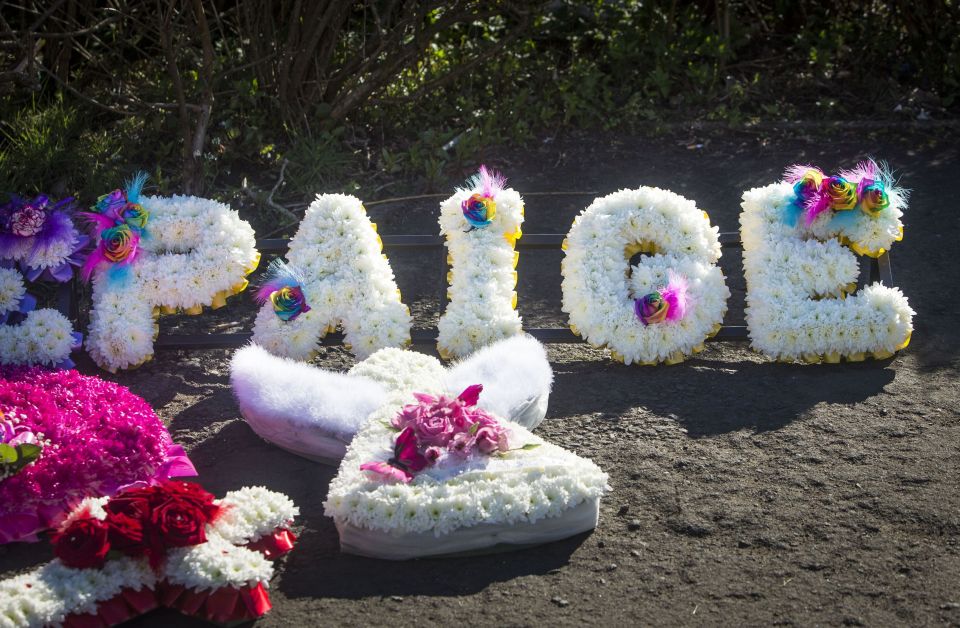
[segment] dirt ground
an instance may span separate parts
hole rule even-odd
[[[592,533],[533,549],[481,557],[394,563],[342,555],[332,520],[323,516],[322,501],[335,470],[291,455],[260,441],[240,418],[228,384],[228,351],[165,352],[141,369],[111,377],[149,400],[197,465],[202,482],[216,493],[255,483],[288,493],[300,506],[299,545],[279,566],[270,590],[274,609],[260,625],[571,625],[575,624],[744,625],[960,625],[960,419],[958,415],[958,221],[954,185],[960,189],[957,132],[949,128],[821,130],[816,138],[806,134],[813,126],[735,132],[675,131],[661,137],[554,137],[526,150],[492,151],[485,161],[505,171],[518,190],[586,192],[568,197],[527,196],[525,233],[564,232],[593,195],[640,185],[664,186],[697,201],[722,231],[737,231],[741,191],[775,181],[785,165],[804,160],[835,170],[868,155],[888,160],[912,191],[904,241],[893,248],[893,276],[917,312],[913,342],[899,357],[881,362],[816,366],[772,364],[740,343],[714,343],[698,358],[673,367],[626,367],[583,345],[553,345],[549,353],[557,377],[547,419],[538,430],[545,438],[593,459],[609,474],[612,491],[602,500],[599,527]],[[520,273],[520,310],[529,326],[560,323],[559,252],[524,253]],[[417,254],[389,252],[401,289],[423,327],[433,323],[440,271]],[[436,201],[371,207],[382,233],[434,233],[436,228]],[[214,316],[186,321],[182,328],[250,329],[253,311],[243,297]],[[46,544],[0,547],[0,571],[4,576],[50,558]],[[743,282],[739,256],[725,251],[722,265],[733,293],[727,323],[742,321]],[[343,349],[329,349],[317,361],[327,368],[346,368],[353,360]],[[169,613],[157,612],[131,625],[194,625]]]

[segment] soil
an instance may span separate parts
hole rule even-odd
[[[611,491],[602,501],[599,526],[589,534],[528,550],[477,557],[392,563],[340,554],[334,522],[323,515],[322,501],[335,470],[291,455],[261,441],[240,418],[228,384],[229,351],[163,352],[141,369],[109,377],[148,399],[188,451],[207,487],[217,493],[253,483],[288,493],[301,507],[298,548],[279,563],[270,593],[274,608],[260,625],[407,625],[742,624],[960,625],[960,416],[958,412],[958,247],[960,232],[953,193],[960,179],[955,129],[827,129],[809,137],[810,126],[776,129],[744,131],[675,131],[660,137],[574,136],[547,138],[533,148],[492,151],[485,161],[504,170],[520,191],[570,191],[571,197],[527,196],[526,233],[562,232],[593,195],[644,184],[668,188],[698,201],[722,231],[737,231],[741,191],[776,180],[786,164],[811,161],[832,170],[871,155],[888,160],[912,192],[904,241],[893,250],[894,277],[917,311],[912,345],[892,360],[816,366],[771,363],[741,343],[713,343],[699,357],[673,367],[628,367],[611,361],[607,352],[580,345],[552,345],[549,350],[557,381],[540,435],[597,462],[610,476]],[[520,309],[529,327],[560,323],[559,252],[532,252],[521,257]],[[441,259],[424,261],[424,253],[389,253],[401,288],[422,327],[435,323]],[[436,201],[370,207],[382,233],[434,233]],[[253,310],[244,297],[212,316],[163,323],[171,329],[251,329]],[[50,559],[44,543],[0,548],[2,576]],[[733,293],[727,323],[742,321],[744,287],[738,254],[725,251],[722,265]],[[163,610],[130,623],[141,626],[192,625],[196,623]],[[330,348],[316,362],[327,368],[344,369],[354,361],[342,348]],[[80,369],[98,373],[88,361]]]

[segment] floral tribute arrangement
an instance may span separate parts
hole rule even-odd
[[[58,311],[48,308],[36,309],[37,299],[26,292],[26,282],[50,281],[62,283],[72,279],[74,267],[82,264],[83,250],[89,239],[79,232],[73,221],[73,198],[67,198],[55,203],[42,193],[31,200],[12,195],[8,202],[0,207],[0,364],[27,365],[39,364],[61,368],[73,368],[70,352],[80,347],[82,336],[73,331],[71,322]]]
[[[818,362],[860,361],[868,357],[885,359],[908,344],[912,330],[913,310],[899,288],[875,283],[856,291],[859,266],[855,253],[876,258],[903,236],[902,216],[906,205],[907,193],[895,185],[889,172],[874,161],[863,162],[853,169],[831,176],[812,166],[790,166],[781,182],[744,192],[740,219],[744,269],[748,287],[746,317],[752,346],[776,360]]]
[[[505,187],[506,178],[481,166],[477,174],[440,205],[440,233],[445,236],[448,255],[449,302],[438,323],[438,352],[445,358],[466,355],[497,340],[521,333],[522,322],[517,310],[516,271],[519,255],[515,250],[516,241],[521,237],[524,208],[522,199],[517,191]]]
[[[352,196],[333,194],[318,195],[308,208],[295,236],[289,243],[288,266],[274,266],[274,276],[261,290],[262,307],[255,321],[254,341],[275,355],[306,361],[317,354],[319,340],[339,326],[344,329],[346,346],[362,359],[385,347],[398,347],[409,343],[411,320],[409,309],[403,303],[388,260],[382,253],[382,243],[360,200]]]
[[[260,256],[255,247],[254,231],[228,205],[212,200],[189,196],[142,197],[143,175],[137,175],[126,187],[101,197],[87,217],[95,227],[96,247],[84,266],[83,275],[93,280],[93,304],[86,348],[99,366],[110,371],[138,366],[152,357],[158,315],[180,313],[200,315],[205,305],[215,309],[224,306],[228,297],[244,290],[248,284],[245,277],[256,269]]]
[[[476,406],[484,386],[477,384],[468,387],[455,398],[419,393],[413,393],[418,403],[405,405],[391,421],[390,426],[398,432],[394,448],[394,455],[385,462],[378,461],[362,464],[359,468],[387,480],[395,480],[407,483],[413,480],[415,474],[428,467],[434,466],[446,456],[456,456],[465,460],[476,454],[487,456],[509,453],[509,432],[496,418]],[[540,444],[532,443],[519,448],[525,450],[536,448]]]
[[[371,414],[393,393],[407,398],[417,390],[443,389],[461,390],[478,377],[485,381],[485,391],[477,411],[498,415],[529,429],[536,427],[546,414],[553,375],[543,345],[529,336],[514,336],[491,345],[461,362],[446,369],[436,358],[413,351],[390,348],[380,350],[345,373],[333,372],[273,355],[257,345],[251,345],[236,352],[231,363],[231,382],[242,416],[258,435],[277,446],[315,461],[333,465],[339,464],[355,435]]]
[[[507,423],[475,408],[481,386],[472,386],[454,399],[435,390],[415,395],[416,404],[408,404],[409,396],[394,393],[372,414],[349,447],[324,503],[326,514],[335,520],[343,552],[390,559],[399,559],[487,550],[499,545],[530,545],[562,539],[596,527],[600,497],[607,489],[607,476],[595,464],[538,438],[520,426]]]
[[[17,541],[37,541],[37,533],[57,525],[71,508],[86,497],[113,494],[127,486],[153,483],[171,477],[197,475],[181,447],[174,444],[161,421],[146,402],[122,386],[73,371],[53,371],[40,368],[6,367],[0,370],[0,409],[5,417],[0,425],[3,442],[0,451],[4,463],[0,475],[0,544]],[[21,450],[21,454],[36,454],[23,464],[9,460],[9,449],[27,443],[37,444],[41,451]]]
[[[37,300],[27,292],[23,277],[18,269],[0,267],[0,364],[11,365],[43,365],[58,368],[72,368],[71,351],[81,348],[82,334],[73,331],[72,323],[62,313],[50,308],[35,309]]]
[[[295,539],[289,529],[299,509],[285,496],[257,486],[230,492],[220,501],[197,484],[166,480],[154,486],[126,489],[111,498],[88,498],[78,505],[54,533],[51,540],[56,559],[38,569],[0,582],[0,627],[63,625],[68,627],[113,626],[162,606],[220,624],[232,624],[262,617],[271,607],[266,589],[274,571],[270,560],[291,550]]]
[[[634,190],[622,190],[597,199],[575,219],[563,246],[566,253],[562,265],[563,310],[568,314],[571,329],[596,347],[608,346],[614,358],[627,364],[678,363],[691,354],[702,350],[704,341],[720,329],[730,293],[717,262],[721,254],[718,229],[712,226],[707,215],[696,207],[695,203],[667,190],[644,187]],[[646,254],[639,263],[631,266],[629,260],[638,253]]]
[[[82,251],[89,239],[76,228],[72,215],[74,198],[67,198],[55,203],[46,195],[41,194],[29,200],[13,195],[6,204],[0,206],[0,261],[17,264],[28,281],[47,281],[64,282],[73,277],[73,267],[81,265],[83,257]]]

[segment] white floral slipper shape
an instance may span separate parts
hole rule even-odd
[[[483,382],[484,391],[480,398],[479,407],[531,430],[537,427],[546,415],[553,378],[545,347],[531,336],[515,336],[494,343],[481,349],[450,367],[444,377],[444,390],[456,393],[477,382]]]
[[[532,430],[545,417],[553,376],[544,347],[533,338],[520,336],[500,341],[447,369],[435,358],[413,351],[389,348],[378,351],[345,374],[327,371],[302,362],[275,356],[257,345],[251,345],[236,352],[231,363],[231,383],[243,417],[255,432],[264,439],[291,452],[325,464],[338,465],[349,443],[370,414],[384,403],[389,393],[399,393],[408,396],[415,391],[432,390],[459,391],[475,381],[484,381],[485,391],[479,406]]]
[[[396,560],[498,550],[510,546],[530,546],[563,539],[597,527],[600,497],[607,489],[608,476],[593,463],[546,441],[515,424],[501,423],[508,431],[509,451],[498,455],[476,455],[465,459],[449,454],[415,474],[408,483],[386,479],[360,467],[371,462],[382,467],[396,454],[394,442],[397,434],[389,422],[413,398],[395,394],[373,414],[351,444],[324,501],[325,513],[335,520],[343,552],[378,558]]]

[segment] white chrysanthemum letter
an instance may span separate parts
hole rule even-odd
[[[445,238],[451,270],[448,274],[450,301],[438,324],[438,352],[445,358],[467,355],[498,340],[521,333],[521,319],[516,310],[517,296],[516,292],[518,253],[513,249],[520,235],[524,209],[522,198],[514,189],[504,188],[505,178],[481,166],[479,175],[441,204],[440,229]]]
[[[96,266],[90,265],[93,282],[93,306],[86,345],[89,353],[100,367],[113,371],[137,366],[151,358],[157,329],[156,317],[161,313],[201,314],[204,305],[217,308],[226,304],[226,298],[245,289],[247,285],[245,277],[256,269],[260,256],[256,248],[253,228],[225,203],[191,196],[147,197],[135,205],[129,199],[117,201],[117,208],[107,206],[102,198],[98,221],[111,221],[117,225],[100,231],[97,251],[102,253]]]
[[[345,343],[361,360],[381,348],[402,346],[409,343],[411,320],[409,309],[403,303],[388,260],[382,253],[382,243],[360,200],[352,196],[336,194],[319,194],[307,210],[304,219],[289,246],[287,270],[278,275],[275,292],[263,295],[264,305],[257,316],[254,329],[254,341],[276,355],[302,360],[309,360],[318,351],[318,341],[329,331],[341,325],[345,333]]]
[[[906,204],[904,192],[894,186],[888,173],[872,162],[865,162],[853,170],[829,177],[815,168],[804,166],[788,169],[785,181],[744,192],[740,219],[744,269],[748,287],[746,315],[752,346],[775,359],[817,362],[861,361],[867,356],[881,359],[906,346],[912,331],[912,309],[899,289],[874,283],[855,293],[859,262],[852,251],[876,258],[902,237],[902,212]]]
[[[716,265],[721,253],[717,228],[710,225],[709,218],[693,202],[667,190],[643,187],[635,190],[622,190],[596,200],[575,219],[564,244],[566,255],[562,263],[563,310],[568,314],[571,329],[593,345],[609,347],[614,358],[628,364],[678,363],[687,355],[701,350],[704,340],[719,331],[729,295],[722,272]],[[628,260],[637,253],[649,254],[632,267]]]

